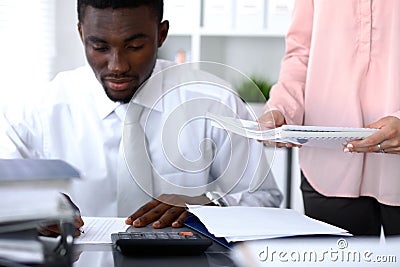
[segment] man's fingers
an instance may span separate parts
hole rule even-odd
[[[56,237],[60,235],[60,229],[58,225],[50,225],[46,226],[43,226],[39,227],[38,231],[40,235],[48,237]]]
[[[77,237],[81,235],[81,231],[78,229],[76,229],[75,232],[75,237]]]
[[[157,200],[152,200],[144,205],[140,208],[134,213],[128,217],[125,221],[126,224],[131,225],[133,224],[133,222],[160,204],[161,203]]]
[[[153,228],[162,228],[170,226],[176,221],[176,219],[180,217],[180,215],[186,211],[186,209],[181,207],[175,207],[171,206],[168,210],[166,210],[162,216],[155,222],[153,224]]]
[[[154,222],[160,218],[171,206],[163,203],[159,203],[159,204],[144,214],[138,217],[134,220],[133,219],[132,225],[135,227],[143,227],[149,224],[150,223]]]
[[[291,148],[296,147],[300,148],[303,146],[301,145],[290,143],[275,142],[271,141],[261,141],[267,146],[274,146],[278,148]]]
[[[190,213],[186,210],[185,210],[172,224],[171,226],[174,228],[179,228],[184,226],[184,222],[186,219],[188,217],[192,214]]]
[[[41,236],[51,237],[55,237],[59,235],[60,234],[57,234],[46,229],[39,229],[38,231]]]
[[[58,233],[60,233],[60,229],[58,225],[50,225],[46,227],[47,230],[52,232],[60,234]]]
[[[161,228],[169,226],[178,227],[182,227],[184,220],[188,217],[189,213],[186,212],[186,207],[185,203],[192,204],[201,204],[201,205],[209,203],[209,200],[204,195],[192,197],[181,195],[169,194],[165,194],[158,197],[158,200],[151,201],[142,207],[137,211],[126,219],[126,224],[131,225],[135,227],[143,227],[151,223],[154,228]]]
[[[78,216],[77,218],[76,216],[75,223],[75,227],[78,228],[82,227],[84,224],[84,222],[82,218],[80,217],[82,216]]]

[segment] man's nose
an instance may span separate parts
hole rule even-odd
[[[117,75],[119,75],[128,72],[129,68],[129,64],[124,55],[124,54],[119,51],[113,51],[110,57],[108,65],[109,71]]]

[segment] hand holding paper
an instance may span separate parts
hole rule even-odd
[[[297,145],[333,149],[338,149],[342,150],[344,145],[351,140],[363,139],[378,131],[378,129],[364,128],[338,127],[305,126],[295,125],[283,125],[275,129],[263,130],[261,126],[256,122],[234,118],[220,116],[208,113],[206,116],[212,120],[212,126],[224,129],[234,133],[245,137],[254,139],[274,142],[289,143]]]
[[[287,124],[285,118],[281,112],[277,110],[272,110],[266,113],[265,113],[257,120],[260,126],[260,129],[272,129]],[[299,149],[302,145],[290,143],[275,142],[267,140],[263,143],[268,146],[274,145],[279,148],[286,147],[299,147]]]

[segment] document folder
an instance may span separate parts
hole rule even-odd
[[[284,125],[280,127],[272,129],[263,129],[262,125],[254,121],[245,120],[217,115],[208,113],[206,116],[212,120],[211,125],[218,128],[224,129],[231,132],[248,138],[266,141],[288,143],[313,147],[336,149],[342,149],[344,144],[352,140],[363,139],[378,131],[378,129],[364,128],[342,127],[311,126],[293,125]]]

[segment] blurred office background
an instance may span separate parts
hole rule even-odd
[[[159,57],[181,63],[186,62],[209,61],[225,64],[249,77],[260,79],[272,85],[278,79],[280,63],[285,51],[284,39],[289,23],[294,0],[164,0],[165,8],[165,19],[170,20],[170,33],[165,44],[159,51]],[[77,28],[76,0],[0,0],[0,71],[1,75],[0,90],[0,106],[12,105],[31,100],[40,89],[60,71],[76,68],[85,64],[85,59]],[[288,168],[288,151],[268,148],[267,153],[280,188],[285,194],[285,202],[281,205],[303,211],[298,185],[299,179],[296,149],[292,156],[292,168]],[[217,73],[238,87],[243,82],[225,73]],[[250,103],[257,114],[261,112],[262,102]],[[293,180],[288,184],[288,176]]]

